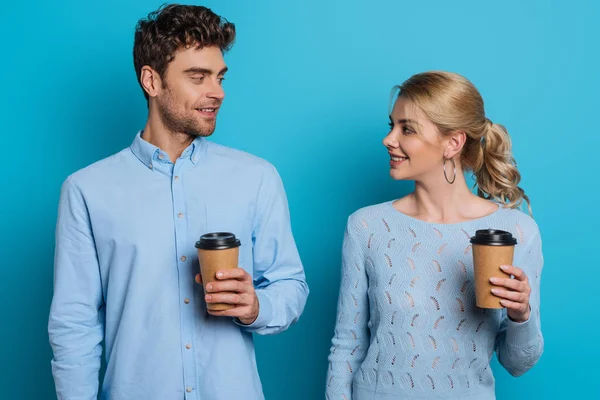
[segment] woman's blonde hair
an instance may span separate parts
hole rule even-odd
[[[402,97],[421,110],[430,121],[435,124],[443,135],[455,131],[463,131],[467,138],[460,156],[460,162],[465,170],[471,170],[475,175],[477,190],[480,197],[502,203],[511,208],[519,208],[524,199],[531,213],[530,202],[523,189],[518,186],[521,177],[512,154],[510,137],[504,126],[493,123],[485,116],[484,103],[480,93],[470,81],[458,74],[446,72],[433,71],[414,75],[401,85],[394,88],[392,96]]]

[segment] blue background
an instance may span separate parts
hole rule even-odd
[[[267,399],[307,400],[323,398],[328,355],[337,299],[341,240],[347,216],[357,208],[403,196],[412,185],[394,182],[388,177],[388,157],[380,141],[387,132],[387,107],[391,87],[418,72],[433,69],[456,71],[470,78],[482,92],[490,119],[506,125],[513,138],[514,151],[543,236],[546,263],[542,281],[542,321],[547,350],[537,366],[522,378],[513,379],[494,362],[498,399],[559,399],[590,398],[597,389],[598,335],[599,311],[593,299],[600,277],[597,260],[598,188],[600,142],[597,122],[600,60],[598,50],[600,6],[595,1],[500,1],[308,1],[207,1],[203,3],[236,24],[239,40],[226,59],[231,69],[225,84],[227,96],[213,140],[263,156],[277,166],[284,180],[290,202],[293,227],[312,291],[303,319],[283,335],[257,338],[258,361]],[[158,1],[108,1],[95,2],[60,1],[9,2],[0,16],[2,97],[1,249],[0,332],[0,399],[55,399],[50,366],[51,353],[45,328],[52,292],[54,229],[60,185],[69,173],[127,147],[146,120],[146,106],[134,74],[132,56],[133,30],[136,21],[160,5]]]

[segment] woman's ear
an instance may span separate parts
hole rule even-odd
[[[450,134],[446,136],[444,157],[448,159],[455,157],[456,155],[460,153],[464,146],[467,138],[466,132],[458,130],[460,131],[454,131],[450,133]]]

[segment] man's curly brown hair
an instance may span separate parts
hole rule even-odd
[[[166,71],[169,63],[173,60],[178,49],[185,46],[195,46],[199,48],[217,46],[225,53],[233,46],[235,38],[235,25],[222,18],[206,7],[174,4],[163,5],[157,10],[149,14],[147,18],[138,21],[135,31],[133,54],[136,76],[141,87],[140,77],[142,67],[147,65],[154,69],[162,77]],[[144,95],[148,101],[148,95],[144,89]]]

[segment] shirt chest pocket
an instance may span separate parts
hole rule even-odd
[[[240,266],[242,266],[250,273],[252,269],[252,256],[253,244],[252,240],[254,216],[254,206],[241,200],[234,201],[215,201],[209,202],[205,205],[206,215],[206,232],[231,232],[241,241],[240,254]]]

